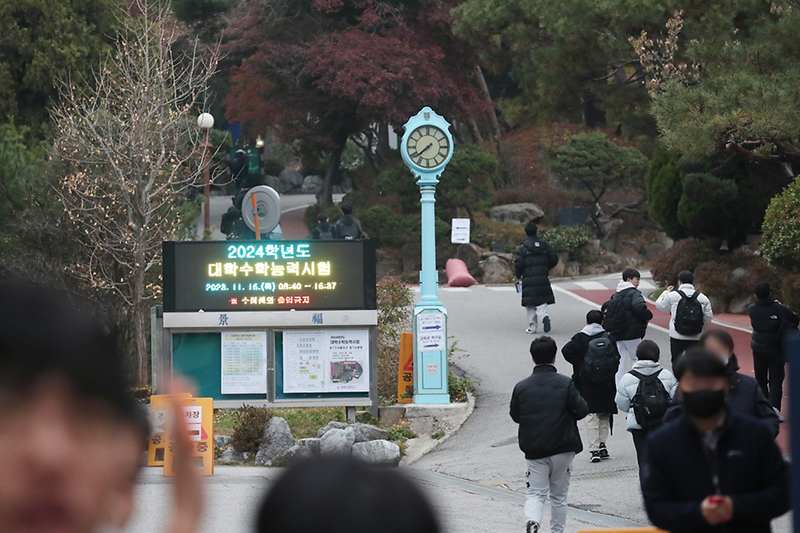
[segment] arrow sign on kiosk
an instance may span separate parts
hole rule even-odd
[[[444,330],[444,314],[440,312],[432,311],[419,314],[417,318],[419,335],[419,347],[421,351],[437,351],[446,349],[446,340]]]

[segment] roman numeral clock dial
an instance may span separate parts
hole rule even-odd
[[[411,161],[419,167],[428,169],[437,167],[445,161],[449,153],[450,149],[449,140],[443,131],[439,127],[425,125],[417,128],[412,132],[408,138],[407,145],[408,156]]]

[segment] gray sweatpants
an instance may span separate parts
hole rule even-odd
[[[551,533],[563,533],[567,517],[567,497],[573,460],[575,454],[570,452],[534,460],[526,459],[528,492],[525,507],[526,522],[534,522],[541,525],[543,517],[543,508],[549,492],[551,503]]]
[[[547,309],[547,304],[542,304],[538,306],[526,306],[527,318],[529,327],[532,331],[537,332],[538,330],[538,324],[543,323],[544,318],[548,316]]]

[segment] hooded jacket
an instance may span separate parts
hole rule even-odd
[[[773,407],[764,395],[761,388],[753,377],[739,373],[738,359],[736,355],[731,355],[726,368],[730,382],[730,387],[726,403],[728,409],[734,412],[748,415],[758,419],[769,427],[773,437],[777,437],[780,429],[780,418]],[[683,407],[680,397],[676,397],[672,405],[665,415],[664,419],[665,423],[677,419],[683,411]]]
[[[692,284],[681,284],[676,291],[665,291],[660,295],[655,304],[658,310],[664,312],[670,312],[671,318],[669,325],[669,334],[670,338],[682,340],[700,340],[701,334],[687,336],[677,332],[675,328],[675,317],[678,305],[682,298],[678,291],[682,291],[687,297],[691,297],[697,291]],[[704,294],[699,293],[696,300],[701,304],[704,316],[704,325],[708,325],[713,320],[713,313],[710,301]]]
[[[615,401],[619,410],[628,413],[626,428],[628,431],[642,429],[639,423],[637,422],[631,402],[637,391],[640,379],[629,372],[625,374],[617,385],[617,391]],[[632,370],[636,371],[645,376],[649,376],[660,370],[658,377],[671,397],[674,398],[678,382],[674,375],[668,370],[664,368],[657,362],[643,359],[638,361],[633,365]]]
[[[577,426],[577,421],[584,418],[589,412],[587,403],[581,396],[571,379],[558,373],[554,365],[536,365],[531,376],[519,382],[514,388],[510,404],[510,414],[512,419],[519,424],[518,437],[520,449],[525,453],[526,459],[538,459],[568,452],[579,453],[583,449]]]
[[[623,332],[614,332],[614,338],[618,341],[638,339],[642,339],[645,335],[648,322],[653,318],[653,314],[648,307],[641,292],[631,283],[626,281],[620,281],[616,289],[616,293],[612,298],[622,298],[628,326]],[[605,302],[602,309],[605,314],[609,302]]]
[[[359,239],[363,238],[363,231],[359,219],[352,215],[345,215],[336,222],[339,236],[344,239]]]
[[[601,324],[588,324],[567,343],[562,349],[563,356],[573,367],[572,379],[581,395],[587,402],[590,413],[611,414],[617,414],[617,409],[614,400],[615,390],[613,373],[607,383],[595,383],[581,378],[581,374],[590,341],[602,336],[606,333]]]
[[[786,306],[776,301],[768,299],[759,299],[748,308],[753,331],[751,341],[751,346],[754,356],[770,356],[781,355],[783,335],[790,329],[797,329],[800,318],[797,314]]]
[[[728,411],[720,431],[719,441],[714,452],[705,448],[702,436],[688,416],[684,415],[652,432],[647,440],[642,475],[642,491],[647,514],[654,525],[672,533],[770,533],[770,521],[788,511],[790,507],[790,486],[789,469],[767,428],[751,417]],[[701,512],[701,502],[713,493],[728,496],[733,500],[733,518],[722,526],[710,526],[704,519]]]
[[[527,238],[517,249],[514,262],[516,278],[522,278],[522,305],[526,307],[538,306],[544,304],[554,304],[555,300],[549,279],[549,271],[558,264],[559,259],[557,253],[545,242],[533,235]]]

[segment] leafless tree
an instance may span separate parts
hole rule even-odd
[[[202,172],[202,134],[193,119],[208,80],[217,68],[219,48],[204,49],[198,44],[183,53],[174,52],[181,29],[170,15],[168,1],[132,0],[129,12],[119,14],[120,30],[115,49],[95,71],[93,82],[82,87],[67,79],[60,86],[61,103],[53,112],[56,129],[55,156],[64,172],[58,192],[84,256],[71,271],[98,289],[113,291],[119,298],[132,331],[137,361],[137,376],[140,386],[148,383],[147,326],[150,305],[160,294],[159,278],[163,241],[173,239],[181,223],[180,206]]]

